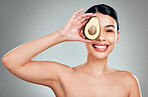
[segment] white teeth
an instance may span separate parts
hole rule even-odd
[[[97,48],[102,48],[104,49],[108,46],[101,46],[93,45]]]

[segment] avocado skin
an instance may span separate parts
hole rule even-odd
[[[86,23],[82,29],[83,33],[83,35],[82,36],[86,39],[91,40],[93,40],[86,37],[88,36],[86,36],[84,31],[87,24],[90,20],[92,18],[96,16],[94,16],[90,18]]]
[[[84,32],[85,28],[87,24],[90,20],[92,17],[86,22],[86,23],[82,29],[83,33],[83,37],[86,39],[90,40],[92,39],[87,38]]]

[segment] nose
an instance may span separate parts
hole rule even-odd
[[[100,31],[99,36],[95,39],[98,41],[105,41],[106,40],[105,35],[106,34],[102,31]]]

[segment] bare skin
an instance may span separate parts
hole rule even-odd
[[[139,85],[138,80],[135,75],[127,71],[122,71],[111,68],[108,63],[108,56],[112,51],[115,45],[119,39],[119,31],[117,31],[117,25],[114,19],[108,15],[104,15],[100,13],[92,14],[88,13],[77,16],[83,10],[81,9],[74,13],[66,24],[59,30],[46,36],[40,38],[21,45],[10,51],[3,56],[2,62],[9,72],[22,79],[29,82],[46,86],[51,88],[55,92],[56,97],[142,97]],[[35,56],[45,50],[57,44],[63,42],[67,41],[74,41],[85,42],[88,53],[86,62],[75,67],[70,67],[64,64],[52,61],[38,61],[30,60]],[[85,23],[93,16],[99,17],[101,28],[100,34],[97,39],[92,41],[84,39],[82,36],[81,30]],[[95,50],[91,45],[95,43],[104,43],[109,45],[107,51],[103,52],[99,52]],[[108,27],[107,25],[114,25]]]
[[[90,74],[84,71],[83,70],[81,66],[79,67],[80,66],[72,68],[71,72],[67,72],[67,73],[61,75],[60,82],[60,83],[58,82],[52,85],[54,86],[50,87],[52,88],[57,96],[58,97],[111,97],[109,96],[116,97],[133,97],[135,96],[130,96],[130,90],[129,83],[126,82],[128,77],[130,78],[130,73],[125,71],[120,71],[113,69],[104,74],[100,75],[96,75]],[[136,96],[139,97],[141,96]]]

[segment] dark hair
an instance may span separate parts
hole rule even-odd
[[[85,13],[95,13],[99,12],[103,14],[108,15],[115,19],[115,20],[117,23],[117,32],[119,29],[119,25],[117,12],[111,7],[107,5],[103,4],[97,4],[99,5],[95,5],[89,8]]]

